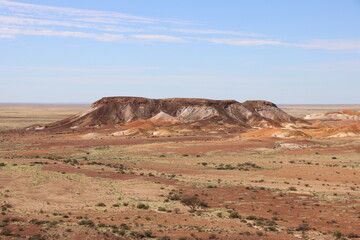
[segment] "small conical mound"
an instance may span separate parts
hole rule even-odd
[[[182,122],[177,119],[177,118],[170,115],[166,113],[161,111],[156,115],[149,119],[152,122],[156,124],[164,125],[165,124],[178,124]]]

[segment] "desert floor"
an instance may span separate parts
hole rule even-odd
[[[0,130],[7,130],[0,132],[0,239],[165,239],[271,239],[275,240],[308,239],[322,240],[360,238],[360,137],[312,139],[284,139],[272,137],[247,137],[240,134],[210,134],[202,136],[153,137],[122,137],[109,135],[107,129],[99,129],[95,135],[91,131],[48,132],[6,131],[15,128],[25,127],[37,123],[47,123],[62,119],[83,109],[86,105],[4,105],[0,106]],[[343,106],[317,105],[280,105],[282,109],[295,116],[346,109],[360,110],[360,105]],[[189,206],[181,202],[187,196],[195,204],[192,212]]]

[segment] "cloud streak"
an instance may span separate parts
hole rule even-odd
[[[77,67],[61,67],[57,66],[51,67],[26,66],[16,67],[10,67],[8,66],[4,67],[0,67],[0,71],[5,72],[20,72],[18,71],[25,72],[29,71],[32,72],[58,72],[65,73],[63,72],[74,73],[88,73],[92,74],[97,73],[103,74],[105,73],[110,74],[137,71],[135,72],[146,71],[151,71],[159,69],[151,66],[119,66],[99,66]]]
[[[285,44],[279,41],[258,39],[238,39],[214,38],[212,39],[201,39],[199,40],[204,40],[213,43],[220,44],[224,44],[240,46],[250,46],[269,45],[283,45]]]
[[[360,49],[360,39],[319,39],[317,40],[313,40],[309,42],[305,43],[297,44],[289,44],[290,46],[294,46],[304,48],[322,49],[327,50],[343,50]]]
[[[88,10],[32,4],[5,0],[0,0],[0,38],[7,39],[22,35],[35,36],[89,39],[98,41],[109,42],[129,42],[133,41],[162,42],[174,43],[189,42],[202,42],[235,46],[276,46],[328,50],[334,51],[343,50],[360,50],[360,39],[345,40],[341,39],[336,40],[330,39],[317,39],[306,42],[292,43],[281,40],[274,40],[265,35],[257,33],[249,33],[227,30],[192,28],[192,24],[186,21],[171,19],[154,18],[137,16],[111,11]]]
[[[152,23],[161,20],[155,20],[155,19],[136,16],[129,15],[116,12],[105,11],[89,10],[84,10],[71,8],[57,7],[16,2],[12,1],[2,0],[0,2],[0,7],[5,8],[17,13],[25,14],[25,15],[29,14],[33,15],[35,14],[39,17],[52,17],[65,16],[71,18],[78,18],[78,20],[82,22],[86,22],[90,20],[92,22],[96,19],[102,19],[102,22],[108,23],[131,22],[148,23]],[[160,21],[165,21],[164,19]]]
[[[208,29],[198,29],[178,28],[160,28],[157,30],[161,30],[170,32],[183,33],[187,34],[204,35],[223,35],[249,37],[258,37],[262,38],[267,36],[263,34],[253,33],[249,33],[233,31],[220,30]]]
[[[98,34],[82,32],[66,31],[55,31],[47,29],[29,29],[31,30],[25,29],[4,29],[0,28],[0,36],[5,36],[9,38],[16,35],[25,35],[38,36],[59,37],[72,37],[79,38],[92,39],[100,41],[110,42],[122,40],[124,39],[124,36],[120,34],[107,34],[109,33]]]
[[[153,41],[173,42],[181,42],[185,41],[185,39],[178,37],[171,36],[167,35],[152,35],[146,34],[148,35],[132,35],[133,38],[144,40]]]

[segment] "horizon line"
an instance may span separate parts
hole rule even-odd
[[[86,105],[94,103],[95,102],[0,102],[0,105]],[[310,105],[308,106],[315,105],[360,105],[360,103],[276,103],[274,104],[281,105]],[[244,100],[247,101],[249,100]]]

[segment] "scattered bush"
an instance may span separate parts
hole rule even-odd
[[[249,216],[245,218],[248,220],[257,220],[257,217],[253,215],[249,215]]]
[[[277,231],[276,227],[272,226],[271,226],[266,229],[269,231]]]
[[[166,236],[165,236],[158,238],[158,240],[171,240],[170,237]]]
[[[153,232],[149,230],[148,230],[144,232],[145,237],[149,238],[153,238],[154,236],[153,237]]]
[[[216,239],[217,238],[215,234],[210,234],[208,239]]]
[[[34,234],[28,239],[31,240],[46,240],[47,238],[43,236],[42,236],[39,234]]]
[[[123,223],[121,224],[120,225],[120,229],[125,230],[130,230],[130,228],[127,224]]]
[[[162,211],[166,212],[167,211],[166,208],[162,207],[158,207],[158,211]]]
[[[168,199],[173,201],[180,200],[181,199],[179,195],[175,194],[169,193]]]
[[[50,222],[45,220],[31,219],[29,223],[36,225],[42,225]]]
[[[0,233],[0,235],[8,236],[12,236],[12,231],[9,229],[4,227]]]
[[[208,204],[206,202],[202,201],[195,195],[191,196],[183,196],[181,199],[181,203],[184,205],[189,207],[191,212],[195,212],[197,208],[202,207],[208,207]]]
[[[143,210],[149,209],[149,205],[142,203],[138,203],[137,206],[138,209],[145,209]]]
[[[89,220],[82,220],[77,224],[90,227],[94,227],[95,225],[93,221]]]
[[[183,237],[179,237],[178,240],[188,240],[189,238],[185,236],[181,236]]]
[[[350,233],[346,236],[349,238],[360,238],[360,235],[354,233]]]
[[[300,223],[296,229],[296,231],[306,231],[310,230],[309,225],[306,223],[301,223],[301,225]]]
[[[97,226],[97,227],[102,228],[106,227],[108,226],[104,223],[99,223]]]
[[[343,234],[339,231],[335,231],[333,234],[333,236],[337,239],[339,239],[343,237]]]
[[[137,232],[133,231],[130,233],[130,237],[131,236],[135,238],[141,239],[145,237],[144,234]]]
[[[97,204],[96,205],[96,206],[101,207],[106,207],[106,204],[102,202],[101,202]]]
[[[12,205],[11,204],[4,204],[1,206],[1,210],[4,211],[9,210],[7,209],[12,208]]]
[[[236,212],[231,212],[229,216],[229,218],[240,218],[240,215]]]

